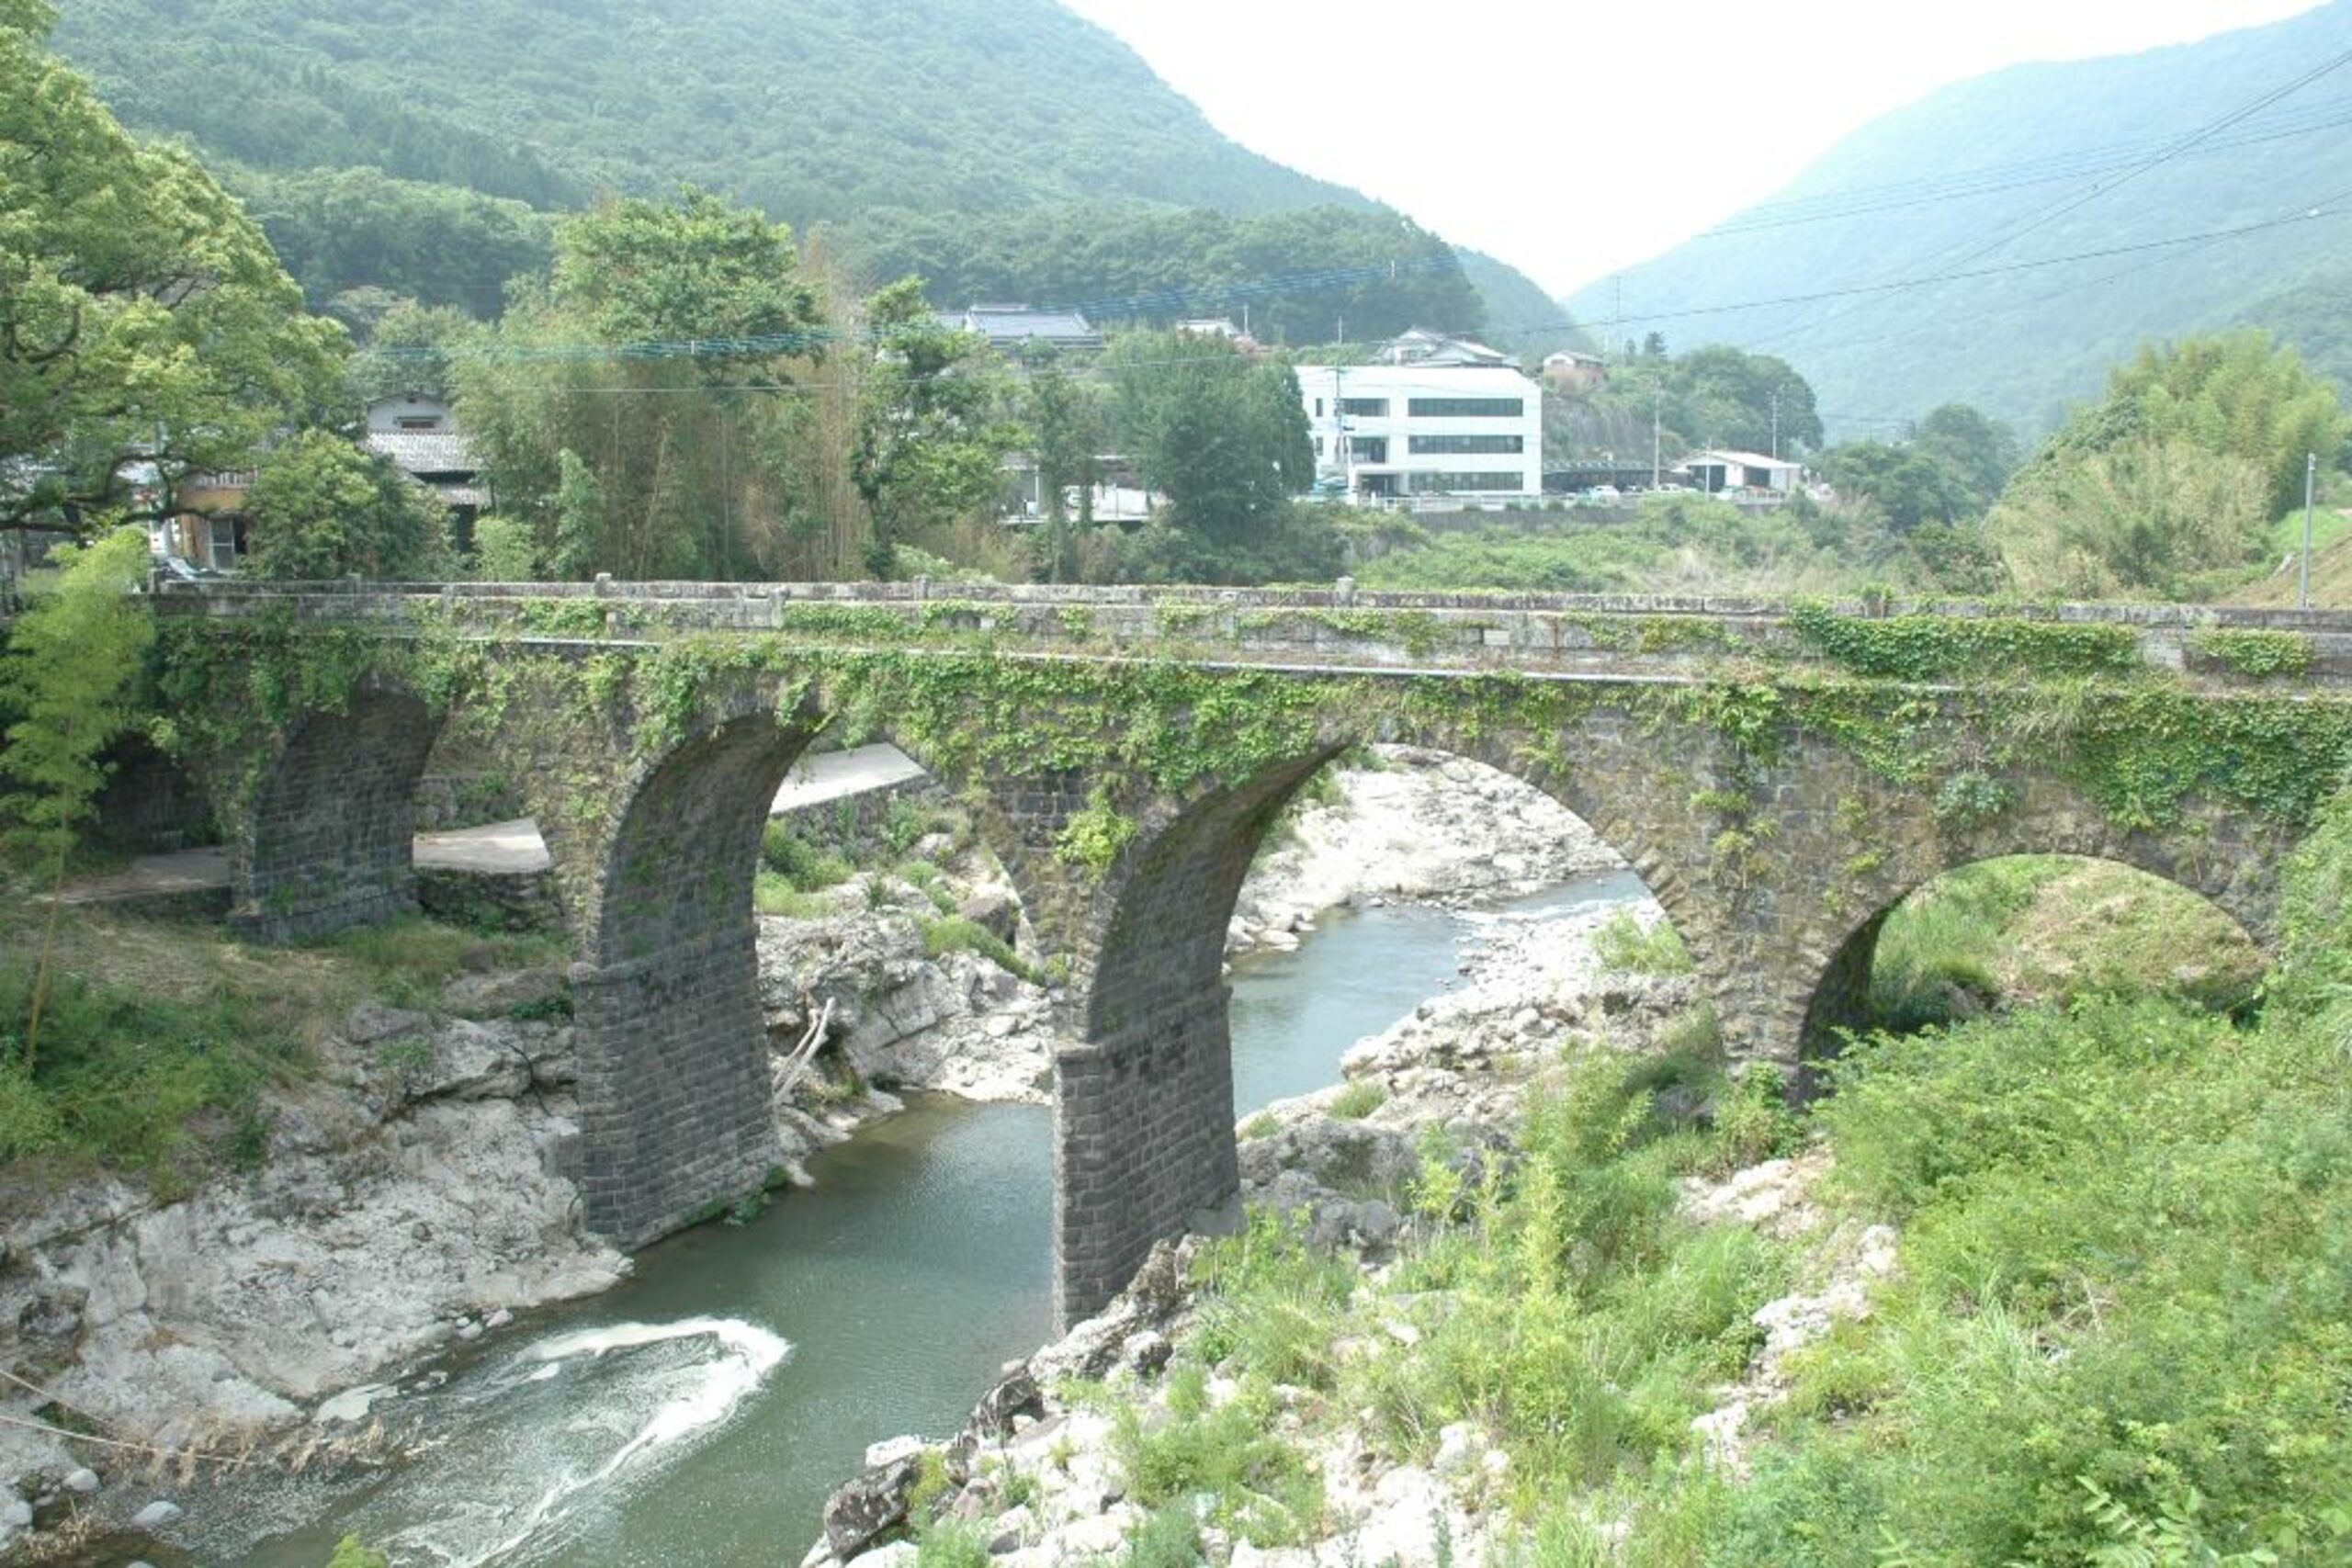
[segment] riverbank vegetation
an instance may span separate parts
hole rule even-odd
[[[273,1093],[298,1087],[315,1071],[313,1048],[365,1001],[408,1008],[434,1008],[448,982],[465,974],[552,966],[565,956],[565,944],[547,937],[470,931],[418,916],[292,949],[257,949],[231,939],[214,923],[130,916],[85,905],[61,912],[38,1057],[26,1058],[23,1023],[29,1016],[46,909],[12,902],[1,918],[0,1014],[0,1172],[24,1173],[37,1160],[48,1181],[98,1168],[141,1181],[161,1198],[182,1196],[211,1173],[256,1164],[267,1156]]]
[[[1834,1091],[1802,1117],[1725,1084],[1702,1049],[1659,1059],[1574,1054],[1533,1101],[1507,1163],[1464,1167],[1434,1133],[1410,1197],[1424,1223],[1395,1268],[1372,1280],[1264,1218],[1206,1255],[1200,1324],[1176,1361],[1310,1411],[1309,1435],[1361,1422],[1392,1461],[1435,1464],[1442,1430],[1466,1421],[1507,1454],[1487,1502],[1516,1521],[1533,1563],[1962,1568],[1998,1562],[2259,1564],[2341,1561],[2352,1549],[2351,1352],[2340,1314],[2352,1278],[2340,1241],[2352,1219],[2352,990],[2345,918],[2352,899],[2352,801],[2337,802],[2292,870],[2284,953],[2254,1007],[2218,913],[2123,868],[2075,861],[2001,861],[1946,878],[1888,919],[1880,977],[1904,1030],[1855,1040],[1831,1069]],[[1898,1239],[1864,1312],[1801,1348],[1760,1361],[1759,1306],[1815,1290],[1871,1225]],[[1690,1203],[1706,1181],[1774,1154],[1793,1155],[1812,1224],[1770,1236]],[[2001,995],[2002,1009],[1920,1029],[1920,976],[1962,973]],[[1298,1490],[1203,1472],[1220,1517],[1313,1508]],[[1603,943],[1619,967],[1652,967],[1653,940],[1621,931]],[[1741,1398],[1745,1420],[1692,1425]],[[2187,960],[2211,961],[2216,977],[2184,979]]]

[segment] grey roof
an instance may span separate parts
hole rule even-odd
[[[982,333],[996,345],[1039,340],[1071,347],[1100,347],[1102,340],[1080,311],[1032,310],[1026,307],[977,305],[963,311],[945,315],[943,319],[959,330]]]
[[[471,474],[479,470],[468,440],[461,433],[449,430],[420,431],[370,431],[364,439],[367,449],[389,459],[404,472],[415,475],[446,474]]]

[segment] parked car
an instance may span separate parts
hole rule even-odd
[[[1583,504],[1597,505],[1616,505],[1623,500],[1623,494],[1617,487],[1605,484],[1592,487],[1580,493],[1579,500]]]

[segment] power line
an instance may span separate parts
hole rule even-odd
[[[1690,243],[1967,199],[2087,175],[2096,176],[2131,164],[2149,144],[2146,139],[2049,158],[2030,160],[1913,180],[1848,186],[1821,197],[1752,207],[1728,221],[1693,236]],[[2352,104],[2338,100],[2300,111],[2247,134],[2201,144],[2206,152],[2231,151],[2352,124]]]
[[[1921,281],[1940,281],[2008,244],[2184,153],[2352,61],[2352,51],[2347,51],[2211,121],[2129,167],[2118,179],[2096,186],[2077,196],[2021,215],[1989,242],[1951,261],[1930,260],[1927,265],[1942,269],[1937,276]],[[1761,340],[1764,347],[1798,335],[1811,333],[1853,312],[1849,310],[1834,310],[1809,321],[1799,321]]]

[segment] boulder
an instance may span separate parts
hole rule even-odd
[[[1020,914],[1019,906],[1001,891],[991,889],[980,892],[960,903],[956,910],[959,917],[973,921],[1010,946],[1016,941]]]
[[[908,1521],[909,1497],[921,1474],[920,1451],[900,1457],[867,1472],[837,1490],[826,1503],[823,1517],[824,1534],[834,1557],[844,1562],[866,1551],[877,1539]]]
[[[183,1511],[179,1505],[165,1499],[158,1499],[148,1504],[132,1516],[130,1522],[133,1528],[142,1530],[154,1530],[169,1525],[179,1517]]]
[[[467,1017],[492,1017],[507,1015],[518,1009],[549,1004],[562,992],[563,977],[554,970],[536,969],[503,973],[459,976],[447,983],[441,994],[441,1006],[447,1011]]]

